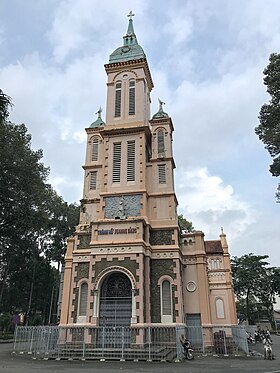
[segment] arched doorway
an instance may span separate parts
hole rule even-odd
[[[103,282],[100,293],[99,320],[99,326],[114,327],[130,326],[132,313],[132,287],[130,279],[122,272],[115,272],[108,275]]]

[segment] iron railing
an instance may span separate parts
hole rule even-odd
[[[180,325],[174,326],[153,326],[116,327],[64,326],[20,326],[16,328],[14,338],[14,353],[28,353],[35,358],[64,359],[126,360],[143,361],[180,361],[184,358],[180,337],[183,333],[191,342],[195,353],[232,355],[249,353],[247,342],[246,331],[240,326],[223,327],[200,327]]]

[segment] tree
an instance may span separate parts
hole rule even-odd
[[[41,160],[43,155],[42,150],[33,151],[31,147],[31,137],[24,124],[16,125],[7,121],[12,100],[0,90],[0,245],[0,312],[6,312],[12,314],[17,311],[23,311],[26,315],[28,322],[36,319],[39,313],[42,320],[46,322],[51,310],[50,304],[57,294],[57,289],[59,285],[58,274],[59,265],[63,260],[66,244],[66,238],[73,232],[78,221],[79,209],[77,205],[66,203],[52,188],[46,181],[50,170],[43,165]],[[58,262],[58,270],[53,267],[52,261]]]
[[[76,203],[70,204],[64,202],[62,198],[56,194],[53,194],[51,202],[52,214],[49,220],[49,233],[44,238],[44,251],[49,259],[50,260],[57,263],[57,267],[58,271],[64,260],[64,255],[66,250],[67,238],[71,236],[74,233],[76,225],[78,224],[79,220],[80,207]]]
[[[7,95],[0,89],[0,122],[2,122],[8,118],[9,114],[9,108],[13,107],[12,106],[12,98]]]
[[[193,232],[194,230],[194,226],[193,228],[192,222],[189,221],[184,218],[182,214],[181,213],[178,217],[178,222],[181,229],[182,230],[184,230],[188,232]]]
[[[265,317],[272,321],[273,317],[273,304],[275,301],[275,295],[279,294],[280,290],[278,286],[279,276],[279,268],[269,267],[268,268],[267,255],[255,255],[251,253],[238,257],[233,257],[231,264],[234,288],[235,293],[237,297],[237,307],[238,311],[245,315],[250,324],[254,324],[260,317]]]
[[[27,129],[23,124],[17,126],[3,120],[0,124],[0,161],[0,256],[1,261],[0,296],[0,304],[13,260],[23,248],[27,254],[31,255],[40,230],[42,230],[41,223],[42,212],[46,213],[44,203],[47,197],[49,187],[44,183],[49,172],[40,161],[42,155],[42,151],[36,151],[31,150],[31,136],[27,133]]]
[[[270,55],[268,66],[264,70],[264,83],[267,87],[267,91],[271,97],[269,104],[264,104],[261,108],[259,115],[260,124],[255,129],[256,134],[258,135],[260,140],[264,143],[266,148],[273,159],[273,161],[270,167],[270,172],[276,177],[280,175],[280,54],[274,53]],[[276,195],[277,202],[280,202],[280,184],[278,184],[278,189]]]

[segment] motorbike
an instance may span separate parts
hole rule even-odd
[[[273,360],[272,343],[270,339],[265,339],[263,340],[264,348],[264,359],[271,360]]]
[[[193,350],[191,346],[191,342],[187,339],[183,340],[185,341],[181,341],[183,348],[183,352],[187,360],[193,360],[194,358],[194,354]]]
[[[255,339],[251,334],[247,334],[247,341],[249,344],[253,344],[253,346],[256,342]]]

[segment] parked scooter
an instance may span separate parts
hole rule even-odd
[[[247,332],[247,341],[249,344],[253,344],[253,346],[256,342],[255,339],[252,335],[252,334]]]
[[[264,351],[264,359],[271,360],[273,359],[272,344],[272,343],[271,339],[266,339],[265,337],[263,341]]]
[[[187,360],[193,360],[194,358],[194,354],[193,350],[191,346],[191,342],[183,335],[181,335],[180,340],[181,343],[183,347],[183,352]]]
[[[254,337],[256,344],[257,342],[262,343],[263,339],[263,335],[260,333],[261,332],[257,330],[256,332],[255,330]]]

